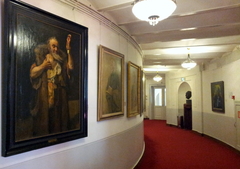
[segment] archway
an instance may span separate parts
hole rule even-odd
[[[186,104],[186,93],[187,91],[191,91],[191,87],[190,86],[187,82],[183,82],[179,87],[178,92],[178,126],[183,128],[186,127],[187,126],[186,123],[186,118],[190,118],[186,116],[186,113],[184,118],[184,104]],[[187,107],[187,110],[191,109],[188,105]],[[189,119],[192,123],[192,116],[190,116],[191,119]],[[186,112],[186,108],[185,106],[185,110]],[[185,123],[185,126],[184,125]]]

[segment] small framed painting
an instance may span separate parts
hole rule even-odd
[[[225,112],[224,95],[224,82],[222,81],[218,81],[220,82],[215,82],[211,83],[211,91],[212,107],[212,111],[224,113]]]
[[[127,75],[128,79],[127,86],[128,86],[127,95],[127,117],[132,117],[137,115],[140,114],[141,108],[141,90],[140,92],[141,84],[141,79],[140,81],[141,73],[141,68],[135,64],[131,62],[128,62],[128,71]]]
[[[117,52],[106,47],[100,45],[99,50],[99,65],[98,70],[99,68],[98,75],[98,117],[97,119],[98,121],[106,119],[113,117],[124,115],[124,55]]]

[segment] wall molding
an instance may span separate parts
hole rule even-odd
[[[78,1],[79,0],[57,0],[64,3],[70,6],[74,9],[76,9],[83,13],[84,13],[89,16],[97,20],[103,24],[110,28],[114,31],[122,36],[135,47],[142,57],[143,57],[142,49],[140,47],[136,41],[126,32],[113,22],[95,10]]]
[[[43,150],[36,150],[35,156],[30,154],[35,153],[32,151],[27,153],[32,157],[26,158],[22,157],[21,159],[16,162],[11,163],[3,165],[0,164],[0,169],[16,169],[14,168],[22,169],[31,168],[40,169],[44,167],[39,164],[44,163],[45,167],[51,168],[53,166],[58,169],[73,168],[77,166],[79,168],[96,168],[92,166],[96,165],[100,168],[113,168],[117,166],[121,167],[128,166],[127,168],[134,168],[138,163],[142,157],[145,150],[145,142],[140,139],[144,136],[136,134],[143,131],[143,123],[141,122],[123,131],[107,137],[84,144],[79,144],[72,146],[64,146],[63,145],[68,143],[62,143],[63,148],[59,149],[57,148],[52,151],[46,153],[40,154],[38,153]],[[63,165],[54,159],[59,159],[64,160],[71,161],[71,163],[66,163]],[[123,154],[125,158],[119,161],[119,154]],[[89,159],[99,159],[95,161],[88,162]],[[109,163],[106,159],[111,159],[113,163]],[[51,148],[58,147],[58,145],[56,145]],[[131,150],[132,149],[131,153],[127,150]],[[106,154],[102,155],[103,151]],[[132,140],[138,140],[133,142]],[[73,155],[73,157],[70,156]]]

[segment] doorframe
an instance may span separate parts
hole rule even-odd
[[[240,130],[240,120],[238,123],[238,113],[236,107],[239,106],[240,106],[240,101],[234,101],[234,108],[235,120],[235,124],[234,125],[236,129],[236,144],[235,148],[240,151],[240,146],[238,146],[238,137],[239,139],[238,134],[238,125]]]
[[[150,114],[149,112],[150,117],[148,118],[153,119],[154,119],[154,112],[155,114],[154,110],[155,104],[154,93],[154,89],[157,88],[162,88],[166,89],[166,86],[151,85],[150,86],[150,93],[149,106],[150,112],[149,110]],[[164,101],[165,106],[166,104],[164,99]],[[166,111],[165,112],[166,114]]]

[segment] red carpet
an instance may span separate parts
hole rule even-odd
[[[207,137],[201,136],[201,135],[189,130],[186,130],[171,126],[166,125],[166,121],[154,120],[144,120],[145,149],[144,155],[135,169],[240,169],[240,153],[225,145]]]

